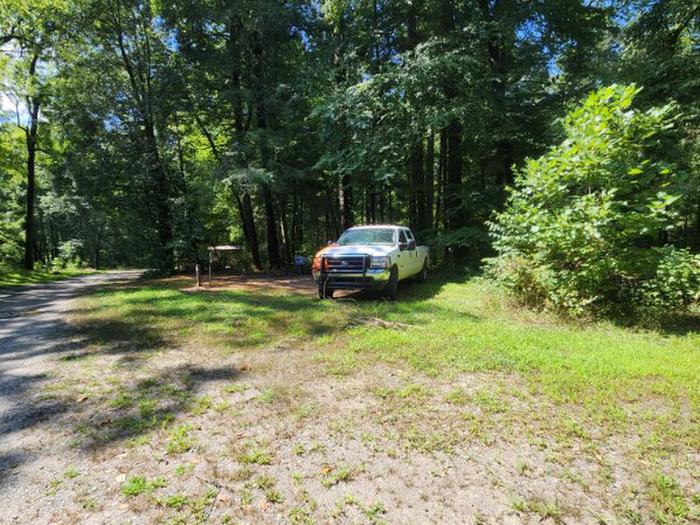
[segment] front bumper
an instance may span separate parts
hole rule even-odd
[[[316,271],[312,272],[313,277],[319,286],[325,284],[326,288],[331,289],[361,289],[376,290],[385,288],[390,276],[390,270],[381,268],[377,269],[369,268],[361,272],[349,272],[336,270],[324,271]]]

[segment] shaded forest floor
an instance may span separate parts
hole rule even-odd
[[[65,339],[27,396],[41,417],[2,437],[13,440],[16,450],[1,457],[0,495],[7,510],[0,520],[63,523],[514,523],[696,523],[700,518],[700,335],[696,317],[655,331],[633,330],[604,323],[581,326],[515,307],[479,279],[434,276],[428,284],[403,283],[397,303],[352,293],[332,301],[319,301],[309,277],[269,281],[232,278],[216,281],[211,288],[193,289],[191,279],[175,278],[108,286],[74,303],[66,316]]]

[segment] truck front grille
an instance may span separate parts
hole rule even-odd
[[[331,256],[325,257],[327,271],[350,272],[360,272],[369,267],[369,256],[363,255],[344,255],[340,256]]]

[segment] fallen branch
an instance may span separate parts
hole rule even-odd
[[[388,321],[368,315],[360,314],[352,319],[348,324],[350,326],[358,326],[363,325],[376,326],[388,329],[406,329],[414,327],[408,324],[398,322]]]

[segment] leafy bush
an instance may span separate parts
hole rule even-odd
[[[72,239],[61,243],[58,247],[58,256],[55,262],[59,268],[65,268],[71,266],[77,267],[82,265],[82,261],[80,256],[83,246],[82,240]]]
[[[639,309],[683,309],[697,299],[700,268],[697,255],[667,245],[676,225],[680,199],[678,189],[682,176],[662,161],[665,134],[673,125],[672,105],[640,112],[632,106],[637,87],[613,85],[594,92],[563,120],[565,140],[538,159],[530,159],[518,175],[505,209],[490,226],[498,256],[488,261],[489,272],[530,305],[554,307],[576,315],[587,313],[617,313]]]

